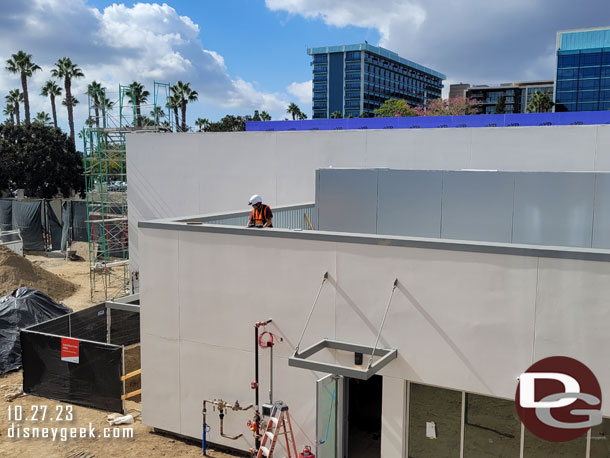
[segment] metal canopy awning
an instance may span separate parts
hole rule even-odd
[[[301,368],[359,379],[367,380],[397,357],[397,349],[385,349],[377,347],[393,296],[394,292],[398,285],[398,279],[394,280],[391,294],[373,347],[354,343],[350,343],[329,339],[324,339],[299,353],[299,348],[323,287],[329,276],[328,272],[325,272],[318,292],[293,355],[288,361],[289,366]],[[332,349],[369,355],[369,359],[365,369],[361,369],[351,366],[309,360],[307,359],[324,349]],[[374,356],[380,358],[373,362]]]
[[[385,349],[333,340],[329,339],[325,339],[304,350],[300,353],[296,352],[293,356],[288,359],[289,366],[302,368],[320,372],[324,372],[362,380],[367,380],[393,360],[397,358],[397,349]],[[366,368],[363,364],[363,369],[335,364],[310,360],[306,359],[324,349],[333,349],[369,355],[381,356],[377,361],[372,362],[372,357]]]

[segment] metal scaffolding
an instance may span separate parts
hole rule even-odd
[[[149,93],[143,90],[139,91],[131,86],[119,86],[118,97],[114,100],[109,99],[105,88],[90,89],[89,100],[89,116],[85,127],[81,133],[84,144],[84,170],[86,185],[86,196],[91,298],[96,292],[101,291],[105,300],[126,295],[131,292],[132,279],[129,272],[126,154],[126,133],[146,131],[150,132],[175,131],[176,123],[169,108],[170,84],[154,82],[153,103],[148,103]],[[118,107],[118,116],[114,115]]]

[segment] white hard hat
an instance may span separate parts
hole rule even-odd
[[[249,201],[249,205],[254,205],[258,203],[262,203],[262,199],[260,195],[256,194],[255,194],[251,196]]]

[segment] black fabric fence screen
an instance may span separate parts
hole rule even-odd
[[[122,390],[122,382],[123,348],[119,346],[82,340],[67,339],[66,337],[40,333],[35,331],[23,330],[21,334],[22,359],[23,363],[23,391],[27,393],[103,410],[123,413]],[[74,348],[76,344],[78,357],[66,357],[64,348],[69,344]],[[71,362],[65,358],[72,358]]]
[[[140,343],[139,312],[110,309],[103,303],[21,330],[24,392],[108,411],[122,412],[123,406],[121,397],[123,386],[121,379],[123,368],[123,346]],[[62,338],[64,343],[77,349],[67,353],[62,350]],[[76,350],[78,362],[74,362]]]
[[[0,199],[0,230],[20,230],[25,250],[38,251],[48,249],[64,251],[70,238],[74,241],[88,242],[87,217],[87,205],[85,201],[77,201],[63,200],[62,205],[62,215],[57,215],[51,206],[49,200],[19,201],[15,199]],[[120,206],[115,211],[120,212]],[[110,210],[114,212],[114,207]]]

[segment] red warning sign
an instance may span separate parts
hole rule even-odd
[[[61,342],[61,360],[74,363],[79,363],[79,340],[75,339],[62,337]]]

